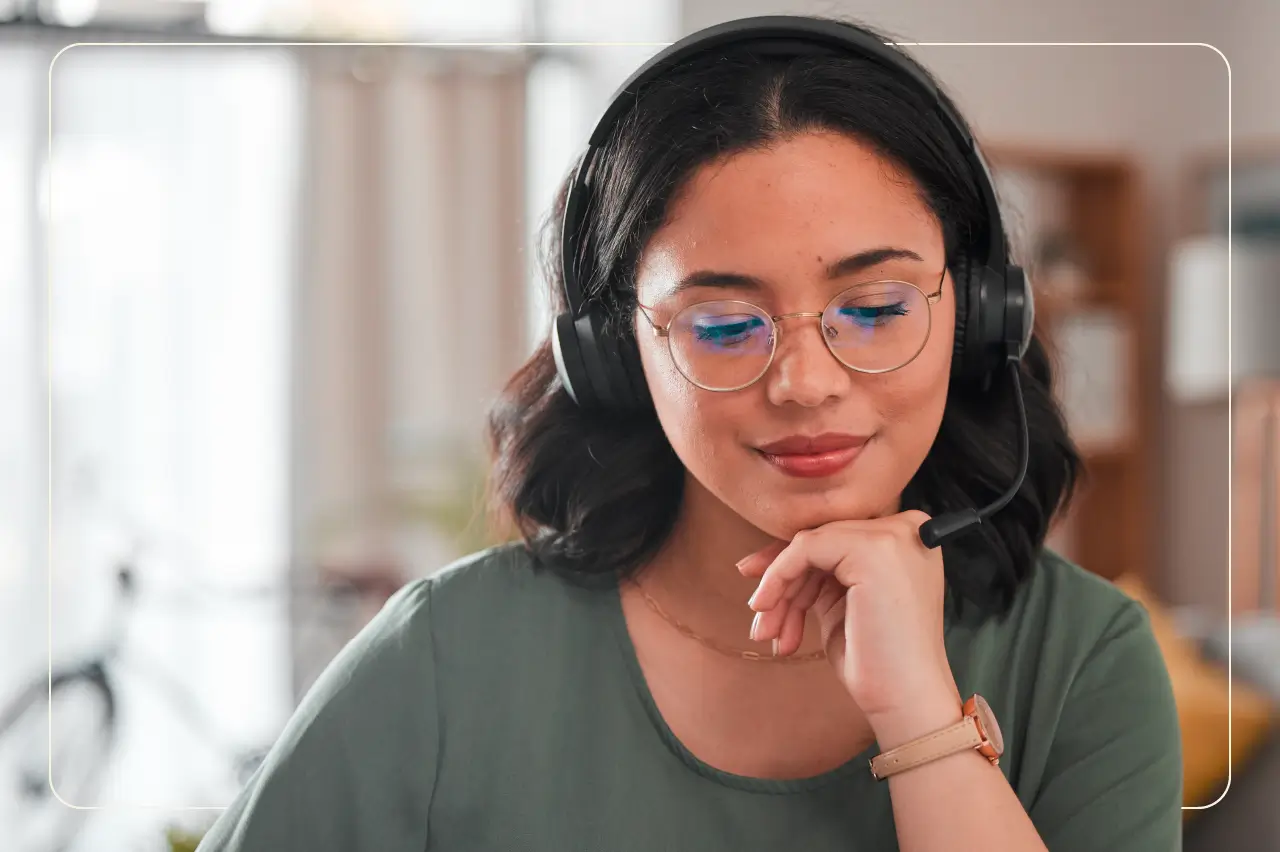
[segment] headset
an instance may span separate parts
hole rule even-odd
[[[561,231],[560,265],[567,311],[556,317],[551,340],[558,375],[567,393],[581,408],[626,415],[652,407],[634,335],[615,321],[600,300],[588,300],[580,279],[581,237],[599,153],[646,86],[692,58],[713,51],[747,51],[761,57],[786,59],[820,55],[849,56],[871,60],[925,93],[972,167],[990,224],[984,255],[965,261],[962,275],[955,275],[956,317],[952,377],[987,389],[995,373],[1007,365],[1012,373],[1021,421],[1022,468],[1014,487],[989,507],[938,516],[921,527],[921,537],[930,548],[979,522],[1005,505],[1021,485],[1026,473],[1029,438],[1019,379],[1019,364],[1029,345],[1034,324],[1034,298],[1023,269],[1008,262],[1005,233],[990,171],[973,138],[930,79],[912,61],[871,34],[842,22],[795,16],[760,16],[721,23],[688,35],[653,56],[620,86],[597,123],[574,170],[565,203]]]

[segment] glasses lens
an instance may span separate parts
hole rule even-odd
[[[697,304],[683,310],[673,318],[669,338],[673,358],[680,371],[693,383],[709,390],[732,390],[748,385],[762,375],[770,363],[774,345],[774,326],[769,316],[749,303],[727,300]]]
[[[828,344],[833,354],[852,369],[870,372],[888,371],[902,366],[914,358],[923,348],[930,330],[930,312],[927,299],[921,290],[906,282],[885,281],[859,285],[839,295],[825,310],[822,321]]]

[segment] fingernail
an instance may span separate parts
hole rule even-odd
[[[749,599],[747,603],[749,608],[755,609],[756,602],[758,598],[760,591],[759,586]]]
[[[741,573],[745,564],[751,559],[751,556],[747,556],[737,562],[736,565],[737,570]]]
[[[778,638],[774,638],[772,641],[772,656],[777,657],[779,653],[779,647],[780,643]]]
[[[757,637],[761,620],[762,613],[756,613],[753,619],[750,631],[750,638],[754,641],[758,641]]]

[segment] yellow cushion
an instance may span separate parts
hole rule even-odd
[[[1162,651],[1171,680],[1181,728],[1184,767],[1184,806],[1209,805],[1221,795],[1228,777],[1228,677],[1225,669],[1203,658],[1193,642],[1178,634],[1169,614],[1140,579],[1126,575],[1116,579],[1115,584],[1148,611],[1156,640]],[[1276,707],[1266,694],[1238,679],[1232,679],[1231,686],[1231,767],[1239,768],[1264,740],[1276,716]]]

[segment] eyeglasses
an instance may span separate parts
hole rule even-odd
[[[654,307],[638,304],[657,336],[666,339],[669,352],[679,371],[693,384],[705,390],[723,392],[744,389],[760,379],[770,367],[776,354],[780,320],[804,317],[820,318],[824,342],[833,356],[852,371],[874,374],[894,371],[911,362],[923,350],[931,330],[931,307],[941,299],[945,268],[935,291],[928,295],[913,283],[889,280],[861,283],[836,295],[822,311],[771,315],[756,305],[741,300],[713,300],[690,305],[678,311],[666,325],[658,325],[648,313]]]

